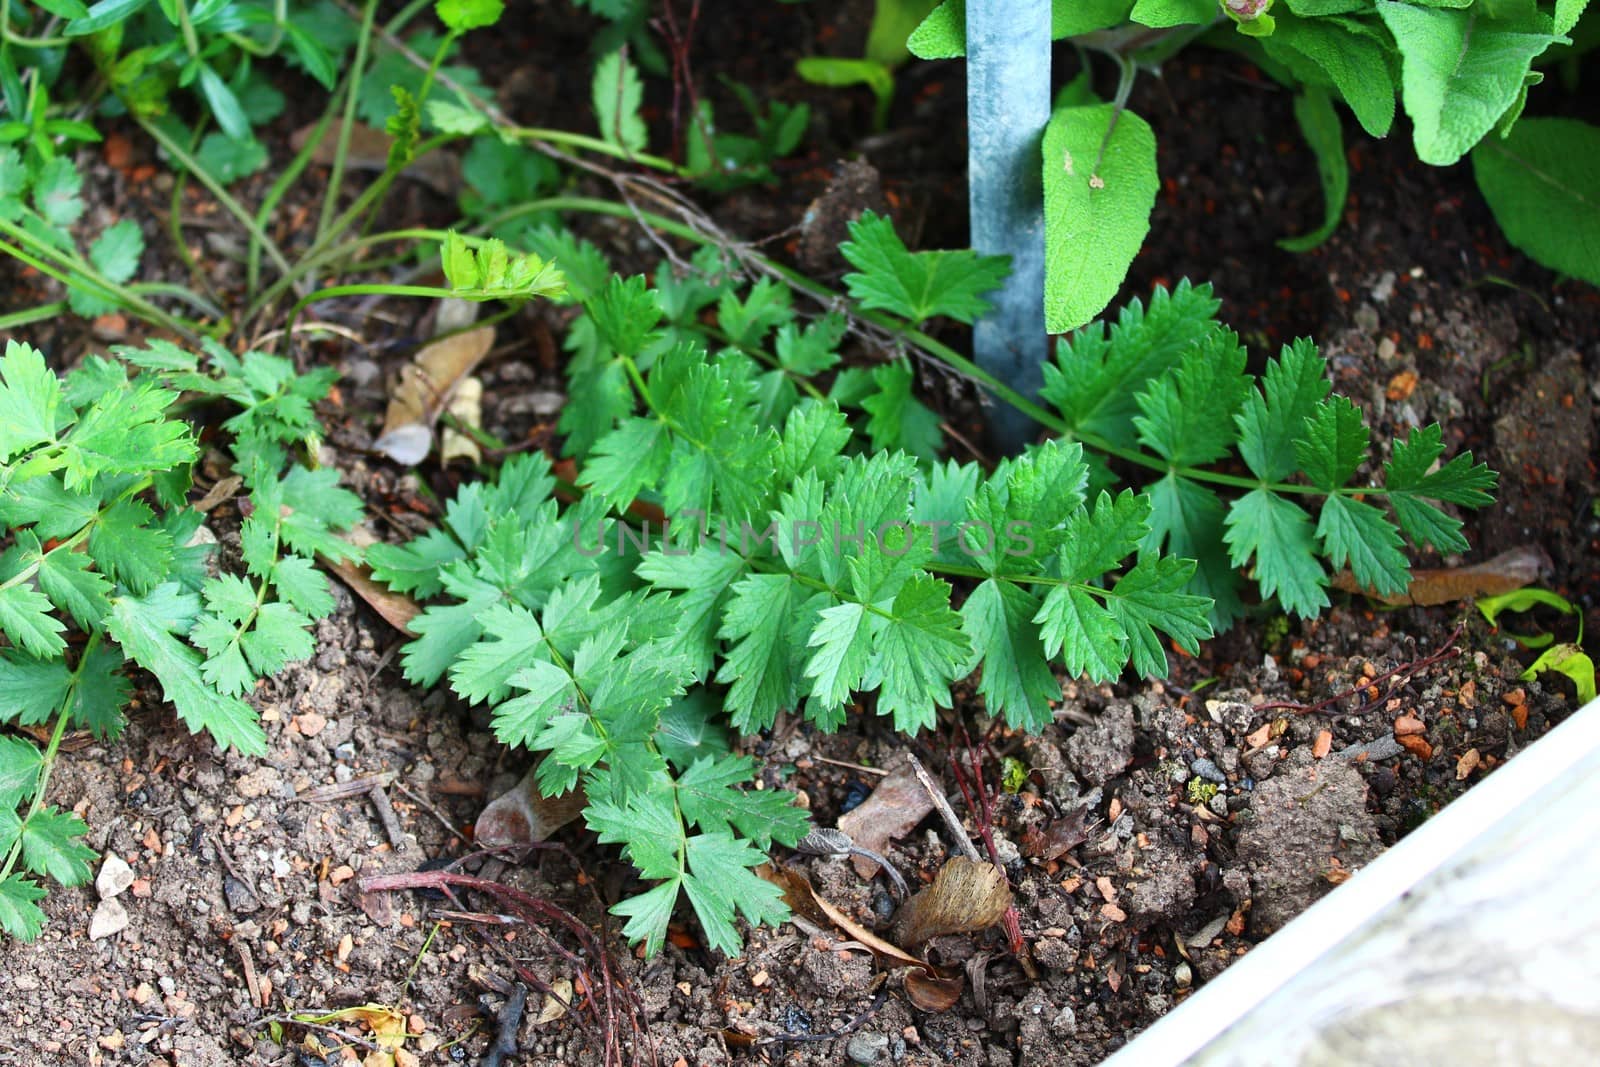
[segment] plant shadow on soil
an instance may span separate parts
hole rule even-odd
[[[1517,680],[1522,665],[1469,607],[1386,610],[1343,597],[1318,621],[1253,620],[1179,660],[1169,681],[1090,688],[1066,681],[1059,719],[1038,738],[998,737],[993,749],[1032,768],[1021,795],[999,799],[994,823],[1040,978],[1026,978],[998,933],[938,939],[930,951],[971,979],[954,1009],[934,1015],[911,1008],[893,977],[879,987],[871,955],[786,926],[750,932],[744,956],[724,960],[698,946],[691,926],[647,962],[612,941],[660,1063],[1094,1063],[1572,709],[1570,686]],[[475,1060],[492,1038],[495,995],[480,1005],[484,972],[511,973],[468,924],[434,927],[435,899],[361,897],[358,878],[464,852],[459,828],[522,771],[469,710],[404,685],[393,665],[397,635],[340,587],[338,611],[318,626],[318,653],[257,691],[271,750],[260,762],[225,756],[185,733],[150,691],[115,744],[81,739],[60,760],[51,796],[88,820],[91,846],[127,859],[138,879],[123,897],[130,924],[119,935],[88,940],[93,888],[51,892],[48,929],[36,944],[0,944],[1,1063],[315,1064],[295,1026],[281,1047],[253,1020],[282,1010],[396,1002],[415,1018],[407,1048],[427,1064]],[[1600,294],[1552,277],[1505,246],[1463,166],[1438,171],[1415,164],[1403,131],[1375,143],[1346,126],[1354,179],[1344,224],[1319,251],[1294,257],[1271,241],[1313,226],[1320,203],[1312,160],[1294,132],[1289,97],[1217,53],[1192,52],[1137,89],[1132,106],[1157,127],[1164,185],[1151,232],[1122,298],[1186,276],[1215,283],[1228,321],[1260,357],[1298,334],[1317,338],[1342,390],[1365,409],[1378,439],[1439,419],[1451,449],[1468,448],[1503,474],[1498,503],[1468,525],[1476,560],[1519,545],[1538,545],[1554,563],[1547,585],[1581,605],[1596,633],[1595,381],[1600,380]],[[962,215],[961,143],[930,131],[960,128],[960,65],[909,67],[888,137],[855,142],[871,104],[797,83],[786,71],[822,37],[860,38],[859,16],[815,4],[709,25],[695,47],[699,77],[725,70],[773,99],[807,99],[817,110],[808,154],[787,169],[785,187],[726,197],[715,209],[734,231],[754,238],[793,227],[839,157],[863,154],[924,246],[957,245],[964,235],[939,221]],[[827,738],[787,722],[747,744],[826,827],[876,779],[826,760],[885,767],[909,745],[866,715]],[[559,315],[535,311],[513,321],[531,350],[486,366],[487,426],[509,440],[548,441],[559,386]],[[493,873],[598,924],[627,872],[574,826],[558,835],[571,849]],[[357,454],[382,414],[381,377],[397,360],[361,354],[329,437],[347,482],[375,504],[413,499],[415,482]],[[509,33],[475,58],[506,92],[569,93],[587,81],[570,37]],[[537,995],[519,1034],[525,1063],[598,1063],[597,1036],[568,1015],[540,1024]],[[825,897],[871,926],[886,927],[887,891],[840,860],[796,858]],[[1347,701],[1316,715],[1252,708],[1263,701],[1315,702],[1439,651],[1460,622],[1459,655],[1420,671],[1371,709]],[[391,771],[434,812],[391,789],[402,838],[392,842],[366,797],[308,804],[297,793]],[[929,878],[950,850],[932,817],[889,851],[908,876]],[[1088,840],[1050,864],[1026,854],[1087,798]],[[528,934],[496,941],[548,982],[573,975],[564,958]],[[620,259],[649,255],[636,233],[609,223],[589,234]],[[45,325],[35,343],[81,357],[94,340]],[[1393,719],[1402,712],[1424,724],[1423,745],[1393,744]],[[958,425],[980,416],[961,390],[935,399]],[[914,745],[932,768],[945,768],[951,730]],[[1186,802],[1196,776],[1220,787],[1208,804]],[[949,721],[974,722],[977,701],[967,690]],[[104,173],[90,181],[110,197],[136,194]],[[226,551],[229,519],[215,522]]]

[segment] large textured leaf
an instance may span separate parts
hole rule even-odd
[[[1433,165],[1451,165],[1482,139],[1520,99],[1533,60],[1559,38],[1548,32],[1528,32],[1479,15],[1478,11],[1420,7],[1391,0],[1379,0],[1378,9],[1401,51],[1404,107],[1414,124],[1414,142],[1419,159]]]
[[[1532,118],[1521,120],[1506,138],[1487,138],[1471,153],[1477,183],[1501,227],[1511,242],[1543,265],[1600,286],[1600,154],[1600,128],[1574,119]]]
[[[1159,186],[1154,135],[1146,122],[1132,113],[1105,104],[1056,109],[1045,132],[1043,151],[1046,258],[1045,305],[1047,329],[1053,333],[1067,332],[1093,319],[1116,294],[1149,229],[1149,218]]]

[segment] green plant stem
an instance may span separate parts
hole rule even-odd
[[[101,640],[99,631],[91,631],[74,670],[57,716],[55,725],[42,757],[35,787],[27,813],[20,822],[23,827],[44,807],[45,796],[62,740],[71,718],[70,710],[80,682],[82,670]],[[21,854],[22,836],[21,832],[9,850],[0,871],[0,882],[4,882],[12,873]]]
[[[0,233],[15,239],[27,248],[0,241],[1,252],[70,287],[76,285],[90,290],[125,307],[139,317],[170,330],[191,341],[199,342],[201,332],[185,321],[166,312],[138,296],[130,287],[117,285],[106,280],[88,264],[40,242],[31,234],[7,221],[0,220]],[[33,249],[60,265],[55,267],[25,249]]]
[[[356,50],[348,81],[342,119],[316,233],[319,241],[325,236],[334,217],[343,180],[350,142],[355,123],[361,77],[370,45],[378,0],[366,0],[363,10],[361,26],[356,45]]]
[[[45,321],[68,312],[68,304],[64,301],[56,301],[0,316],[0,332],[12,330],[40,321]]]
[[[148,119],[135,114],[136,122],[170,155],[198,179],[225,208],[239,220],[249,234],[259,241],[276,266],[286,275],[292,268],[281,251],[256,221],[230,193],[210,174],[201,167],[195,157]]]
[[[434,0],[413,0],[384,25],[383,29],[386,34],[397,35],[419,14],[431,6]]]
[[[200,50],[197,34],[190,18],[186,0],[175,0],[174,6],[178,14],[180,30],[184,41],[186,50],[192,59],[198,59]]]
[[[317,147],[334,115],[336,96],[330,101],[308,139],[289,164],[270,186],[256,214],[257,230],[263,234],[279,203],[309,165]],[[248,244],[246,259],[246,299],[253,300],[259,289],[262,242],[253,231]]]
[[[331,225],[327,234],[306,250],[294,267],[282,265],[282,274],[249,308],[240,321],[252,321],[294,284],[327,259],[323,255],[337,236],[345,232],[354,221],[373,203],[385,194],[400,171],[391,168],[384,171]],[[440,135],[420,145],[415,158],[453,139],[450,135]]]
[[[690,177],[687,169],[673,164],[670,160],[654,155],[633,152],[595,137],[560,130],[515,126],[503,127],[497,129],[498,133],[521,140],[561,145],[593,152],[631,163],[637,163],[679,177]],[[485,115],[492,122],[492,117]]]
[[[49,36],[29,37],[13,32],[10,23],[10,14],[11,0],[0,0],[0,34],[5,42],[19,47],[32,49],[68,46],[72,39],[64,36],[53,37]],[[47,35],[54,27],[59,19],[53,17],[46,25]]]

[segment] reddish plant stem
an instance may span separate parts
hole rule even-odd
[[[586,987],[590,1010],[598,1020],[601,1010],[605,1012],[603,1063],[622,1063],[622,1050],[615,1039],[618,1020],[617,996],[636,1036],[639,1032],[636,1012],[637,998],[613,970],[610,953],[587,926],[560,907],[527,893],[491,880],[445,870],[433,870],[380,875],[360,880],[359,888],[364,893],[414,889],[433,889],[448,893],[453,887],[479,892],[490,897],[516,917],[542,933],[543,923],[566,929],[592,957],[593,963],[588,966],[574,953],[555,945],[563,957],[576,966]],[[597,983],[588,971],[595,964],[600,968],[600,979]],[[649,1058],[655,1060],[653,1046]]]
[[[965,776],[952,748],[947,757],[957,784],[967,804],[974,813],[980,835],[992,863],[1001,871],[1010,886],[1009,876],[999,858],[992,834],[992,805],[983,780],[979,751],[971,744],[964,722],[961,726],[963,739],[969,755],[977,798],[977,803],[969,790]],[[1015,904],[1007,907],[1003,920],[1009,951],[1031,972],[1020,925],[1020,920]]]

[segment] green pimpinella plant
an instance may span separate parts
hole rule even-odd
[[[91,357],[67,375],[58,375],[35,348],[12,341],[0,357],[0,643],[0,725],[49,727],[49,740],[42,750],[23,737],[0,731],[0,929],[20,938],[35,937],[44,922],[42,879],[73,886],[88,879],[94,853],[82,844],[83,820],[46,802],[50,775],[67,729],[86,729],[105,739],[121,732],[133,665],[151,674],[188,729],[247,755],[265,752],[265,733],[244,696],[263,678],[312,653],[311,623],[334,608],[332,596],[313,556],[348,557],[354,553],[334,532],[360,519],[360,500],[337,486],[337,473],[291,461],[290,450],[314,447],[318,426],[312,406],[332,385],[331,371],[300,374],[288,360],[207,345],[205,370],[194,355],[165,342],[114,350],[118,358]],[[184,395],[197,403],[215,400],[239,409],[223,423],[246,496],[239,542],[242,574],[208,569],[208,545],[196,536],[204,516],[185,504],[198,449],[193,428],[178,411]]]
[[[1164,675],[1170,645],[1189,650],[1242,612],[1247,587],[1302,616],[1324,607],[1330,565],[1386,591],[1408,581],[1405,540],[1464,551],[1461,521],[1445,509],[1487,503],[1495,475],[1466,455],[1444,459],[1437,426],[1395,442],[1376,479],[1360,410],[1330,392],[1325,365],[1309,341],[1288,346],[1253,376],[1238,337],[1217,322],[1209,288],[1183,285],[1071,339],[1046,377],[1047,410],[991,381],[996,394],[1060,435],[988,469],[907,451],[927,430],[902,360],[870,369],[844,366],[833,315],[803,324],[782,287],[744,281],[705,254],[694,272],[620,279],[593,245],[547,230],[534,243],[562,265],[579,312],[571,324],[566,451],[578,464],[577,498],[561,499],[544,455],[514,457],[491,484],[468,484],[444,507],[439,528],[413,542],[368,549],[375,577],[425,602],[402,660],[407,678],[488,706],[501,740],[543,755],[536,778],[548,796],[582,785],[587,826],[621,848],[647,886],[614,906],[630,939],[658,950],[676,906],[685,899],[716,949],[739,951],[736,918],[768,922],[786,914],[777,889],[752,873],[772,843],[794,844],[807,825],[781,792],[750,787],[756,761],[733,752],[732,735],[760,733],[787,713],[828,732],[865,710],[910,733],[931,727],[970,675],[987,713],[1028,732],[1049,724],[1063,674],[1111,681],[1130,666],[1142,675]],[[933,314],[977,315],[1003,266],[963,253],[909,253],[884,219],[862,219],[842,251],[859,270],[847,280],[856,297],[912,326]],[[936,355],[982,377],[951,352]]]

